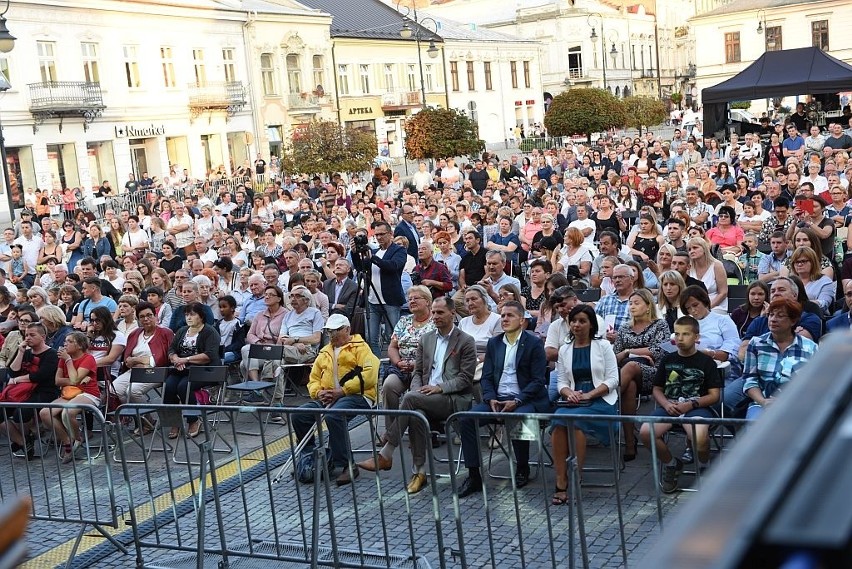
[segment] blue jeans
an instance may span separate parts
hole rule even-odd
[[[386,331],[388,339],[392,334],[393,330],[400,318],[401,314],[401,307],[393,306],[385,304],[379,305],[368,302],[367,325],[367,339],[369,346],[378,359],[382,357],[381,327],[387,328],[389,319],[391,328]],[[387,319],[383,316],[387,313]]]
[[[235,362],[240,359],[240,354],[232,352],[225,352],[222,359],[223,365],[227,365]]]
[[[348,422],[355,418],[356,414],[347,416],[337,414],[325,416],[325,421],[331,455],[331,466],[345,466],[351,462],[351,450],[347,430]],[[299,442],[308,434],[315,421],[315,416],[311,414],[294,414],[291,421]],[[369,409],[370,405],[367,399],[360,395],[343,396],[332,405],[331,409]],[[301,408],[313,408],[322,409],[322,404],[318,401],[311,401],[301,406]],[[305,447],[304,452],[311,453],[317,441],[312,435],[312,439]]]
[[[746,381],[742,377],[733,380],[724,387],[723,394],[722,404],[725,405],[725,416],[735,418],[743,418],[751,400],[748,396],[743,393],[743,388]]]

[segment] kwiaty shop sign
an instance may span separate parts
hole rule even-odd
[[[129,124],[125,125],[115,125],[115,133],[117,138],[144,138],[165,135],[166,130],[164,125],[132,125]]]

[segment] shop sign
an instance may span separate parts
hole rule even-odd
[[[146,125],[137,125],[128,124],[124,125],[115,125],[115,133],[117,138],[143,138],[148,137],[161,136],[166,134],[166,130],[164,125],[156,125],[152,124]]]
[[[372,107],[366,106],[368,107],[353,107],[349,109],[349,115],[369,115],[373,114]]]

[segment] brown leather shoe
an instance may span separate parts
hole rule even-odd
[[[418,473],[413,475],[407,487],[407,494],[414,494],[418,493],[426,486],[427,482],[427,476],[423,473]]]
[[[350,470],[348,466],[344,467],[343,471],[336,479],[336,485],[339,486],[347,485],[353,482],[353,480],[358,478],[360,471],[354,464],[352,470],[352,476],[350,479]]]
[[[386,458],[379,454],[378,454],[376,459],[370,459],[357,463],[357,466],[362,469],[373,472],[380,471],[389,471],[392,467],[392,460]]]

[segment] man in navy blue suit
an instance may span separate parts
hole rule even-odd
[[[544,345],[537,336],[523,329],[525,310],[519,302],[510,301],[505,303],[501,311],[501,324],[503,332],[488,341],[480,384],[483,401],[473,406],[471,412],[492,412],[496,414],[549,412],[546,374],[547,366]],[[484,424],[490,421],[462,419],[459,423],[465,465],[468,470],[468,477],[460,487],[459,498],[465,497],[482,491],[482,480],[480,470],[481,459],[477,443],[478,430],[477,423]],[[515,480],[517,487],[524,487],[529,481],[529,441],[512,440],[517,464]]]
[[[379,248],[366,254],[363,260],[370,265],[372,286],[368,295],[367,333],[369,345],[376,357],[382,358],[381,327],[390,325],[387,335],[388,339],[401,316],[401,308],[405,301],[401,279],[407,259],[406,249],[394,243],[390,225],[382,220],[372,223],[373,234],[379,244]]]
[[[404,204],[401,213],[401,218],[394,231],[393,237],[402,236],[408,240],[407,254],[416,259],[418,258],[418,247],[420,239],[416,228],[413,223],[415,212],[414,208],[410,205]]]

